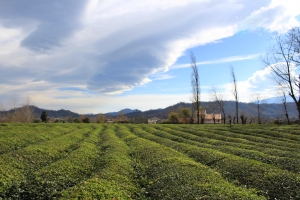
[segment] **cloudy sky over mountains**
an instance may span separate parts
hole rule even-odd
[[[266,97],[276,96],[273,86],[267,78],[268,70],[264,69],[260,59],[274,36],[300,24],[300,2],[296,0],[263,0],[259,1],[243,0],[171,0],[133,0],[129,1],[121,0],[104,1],[98,0],[53,0],[49,1],[31,0],[26,1],[14,0],[0,0],[0,103],[7,109],[13,96],[21,103],[28,94],[35,106],[50,109],[68,109],[81,113],[94,113],[116,111],[127,107],[141,110],[154,109],[171,105],[181,101],[189,102],[191,89],[190,82],[190,65],[189,52],[193,51],[198,62],[203,100],[210,100],[209,91],[213,84],[226,92],[226,99],[233,99],[230,84],[231,80],[229,66],[234,66],[240,90],[240,101],[250,101],[251,94],[259,92]]]

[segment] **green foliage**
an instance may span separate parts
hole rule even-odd
[[[189,108],[185,108],[181,106],[179,108],[179,117],[182,118],[182,122],[187,123],[191,123],[191,118],[192,120],[191,116],[192,118],[191,109]]]
[[[145,198],[152,199],[265,199],[262,197],[256,196],[254,191],[243,188],[236,187],[232,184],[228,183],[221,175],[212,170],[208,167],[197,163],[183,154],[179,153],[172,149],[165,147],[154,142],[140,138],[139,136],[134,136],[132,133],[130,134],[123,135],[124,139],[132,149],[133,157],[136,161],[135,167],[140,181],[140,185],[144,188],[144,192]],[[142,131],[136,127],[132,127],[132,131],[135,133]]]
[[[168,115],[168,119],[170,123],[178,123],[179,122],[178,113],[174,112],[172,112]]]
[[[76,199],[80,198],[103,199],[132,199],[133,197],[137,197],[139,189],[137,187],[135,183],[135,174],[134,170],[132,166],[132,162],[129,153],[129,149],[127,145],[121,140],[116,136],[114,130],[115,126],[109,126],[107,129],[100,133],[101,141],[99,145],[101,151],[101,155],[98,161],[100,164],[98,169],[97,169],[92,177],[79,184],[74,187],[64,191],[63,195],[63,199]],[[117,133],[121,134],[124,128],[119,126],[118,127]]]
[[[42,113],[40,117],[42,121],[43,122],[47,122],[47,115],[46,111],[42,111]]]
[[[273,124],[281,124],[280,120],[279,119],[275,119],[273,122]]]
[[[80,119],[76,118],[72,121],[75,123],[80,123],[82,121]]]
[[[29,182],[24,189],[24,190],[28,192],[30,199],[50,199],[54,197],[59,197],[61,196],[60,192],[63,190],[75,185],[83,180],[87,178],[97,169],[98,165],[97,161],[99,158],[99,148],[96,146],[99,141],[99,129],[91,133],[87,134],[83,142],[72,146],[66,158],[58,160],[57,161],[46,166],[35,172]]]
[[[300,132],[297,125],[286,126],[264,125],[237,125],[232,127],[221,125],[178,125],[173,124],[155,125],[111,124],[107,125],[95,124],[54,123],[48,124],[15,124],[0,124],[0,199],[300,199]]]
[[[82,119],[82,122],[85,123],[90,123],[90,118],[86,117]]]
[[[34,172],[60,159],[62,159],[68,156],[70,152],[78,148],[79,144],[86,136],[87,131],[89,127],[83,127],[81,130],[81,127],[67,127],[67,130],[64,130],[64,126],[59,126],[58,127],[56,123],[55,126],[43,124],[37,124],[32,127],[42,127],[46,129],[44,130],[49,132],[44,134],[49,137],[46,141],[34,144],[24,144],[23,148],[5,153],[0,156],[0,164],[3,170],[0,175],[0,197],[5,198],[10,198],[23,197],[21,196],[28,193],[27,188],[28,188],[27,183],[31,181],[34,176]],[[25,128],[31,125],[24,125]],[[77,129],[76,130],[70,133],[73,129]],[[50,128],[58,128],[55,130]],[[17,127],[11,126],[15,129]],[[50,134],[54,132],[53,136]]]
[[[172,135],[167,131],[165,132],[161,130],[157,131],[152,127],[145,128],[146,132],[139,129],[134,132],[139,136],[151,140],[166,146],[171,147],[188,155],[197,161],[219,171],[225,177],[238,185],[245,186],[251,188],[255,188],[260,191],[260,193],[271,199],[297,199],[300,195],[300,175],[280,169],[271,165],[265,164],[258,161],[247,159],[224,153],[215,150],[215,149],[196,147],[197,144],[192,141],[193,145],[185,144],[189,143],[186,139]],[[269,184],[271,179],[275,181],[277,176],[277,183]],[[283,178],[284,182],[280,182]],[[161,126],[155,126],[161,128]]]

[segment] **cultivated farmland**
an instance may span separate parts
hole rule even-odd
[[[0,199],[221,199],[300,199],[300,131],[298,125],[286,126],[264,125],[236,125],[231,127],[222,125],[181,125],[89,124],[54,124],[0,124]]]

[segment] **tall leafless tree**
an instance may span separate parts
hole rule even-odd
[[[33,109],[31,105],[31,100],[29,96],[28,97],[27,95],[26,100],[23,106],[22,105],[21,114],[21,119],[19,119],[23,122],[32,122],[33,120]]]
[[[238,112],[238,103],[239,105],[238,98],[238,93],[237,86],[236,77],[235,75],[233,66],[230,66],[230,70],[233,84],[233,94],[235,99],[236,113],[235,117],[238,125],[238,120],[239,122],[238,117],[239,119]]]
[[[191,99],[192,101],[193,110],[196,111],[197,121],[198,124],[200,124],[200,82],[197,65],[196,63],[196,59],[193,53],[194,52],[190,52],[191,67],[192,69],[191,77],[192,95]]]
[[[267,67],[271,70],[273,77],[272,77],[279,86],[284,89],[285,92],[288,93],[295,103],[298,111],[298,117],[300,120],[300,97],[299,92],[300,82],[298,72],[299,74],[300,58],[300,27],[298,27],[290,30],[286,33],[275,37],[274,42],[270,47],[265,55],[262,59],[262,61],[265,65]]]
[[[225,108],[225,103],[223,99],[223,94],[219,91],[218,91],[216,87],[213,86],[211,90],[212,92],[212,100],[215,101],[220,111],[222,112],[223,116],[223,122],[225,125],[226,121]]]
[[[18,105],[16,96],[13,96],[11,99],[11,109],[8,113],[6,117],[6,120],[9,122],[21,122],[23,123],[28,122],[32,122],[34,117],[33,110],[31,105],[30,98],[28,95],[25,102],[23,105]]]
[[[289,116],[287,108],[287,101],[285,92],[283,92],[282,101],[284,107],[285,115],[287,119],[288,124],[290,124]]]
[[[260,124],[262,123],[262,115],[265,110],[266,104],[265,100],[261,97],[259,93],[255,94],[254,93],[253,99],[254,105],[257,112],[257,123]]]

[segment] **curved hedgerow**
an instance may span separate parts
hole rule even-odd
[[[100,139],[99,137],[99,133],[101,129],[96,129],[89,133],[89,135],[83,142],[79,143],[77,148],[70,152],[68,156],[53,163],[35,172],[34,173],[32,178],[24,188],[22,188],[30,199],[50,199],[61,196],[60,192],[68,188],[73,186],[89,177],[98,167],[97,164],[97,160],[99,160],[99,152],[98,144]]]
[[[258,137],[262,137],[268,139],[282,141],[286,141],[291,144],[291,143],[295,142],[299,144],[300,140],[300,135],[299,131],[297,131],[299,125],[282,126],[264,125],[246,125],[247,128],[239,126],[233,127],[235,128],[230,129],[232,133],[235,133],[245,135],[250,135]]]
[[[128,199],[137,199],[141,189],[137,186],[135,178],[136,176],[133,167],[128,146],[121,140],[115,135],[122,131],[119,126],[110,125],[105,131],[101,132],[100,136],[101,140],[99,146],[101,153],[99,159],[100,164],[98,169],[94,175],[80,183],[71,188],[62,192],[61,199]]]
[[[124,125],[112,124],[103,125],[93,124],[56,124],[0,124],[0,199],[266,199],[300,199],[300,179],[299,170],[300,150],[299,146],[300,136],[298,125],[288,126],[281,126],[235,125],[231,127],[224,125],[134,125],[128,124]]]
[[[197,126],[189,125],[185,125],[183,126],[169,126],[170,128],[186,132],[202,137],[207,137],[211,139],[221,140],[234,143],[238,145],[239,144],[245,144],[250,145],[254,148],[258,148],[259,150],[275,156],[289,157],[293,158],[296,157],[300,158],[300,157],[296,152],[300,153],[300,146],[299,141],[295,140],[287,139],[282,139],[282,137],[286,136],[288,137],[286,133],[282,133],[281,137],[271,137],[265,134],[261,133],[254,133],[258,130],[255,125],[245,125],[247,126],[238,125],[231,128],[226,126],[222,126],[204,125],[200,130]],[[259,128],[266,127],[264,126],[259,126]]]
[[[227,154],[211,149],[198,147],[180,142],[177,140],[183,139],[162,131],[158,133],[154,130],[152,134],[141,129],[141,127],[133,126],[132,132],[139,136],[154,141],[182,152],[199,162],[209,166],[219,171],[222,175],[238,185],[242,185],[251,188],[255,188],[260,191],[261,194],[271,199],[296,199],[300,197],[300,176],[296,174],[283,170],[277,168],[273,166],[256,161],[239,157],[233,155]],[[175,142],[167,138],[174,137]],[[160,136],[155,136],[156,133]]]
[[[21,188],[26,186],[27,182],[33,177],[33,173],[37,170],[54,162],[60,159],[68,156],[70,152],[76,149],[81,141],[88,136],[88,132],[90,128],[87,127],[83,128],[78,125],[76,131],[52,139],[35,145],[31,145],[23,149],[18,150],[7,153],[0,156],[0,164],[1,168],[0,179],[0,198],[15,198],[15,196],[19,197],[23,191]]]
[[[119,135],[131,148],[133,157],[136,163],[135,167],[139,177],[141,187],[144,187],[144,194],[146,199],[263,199],[265,197],[257,196],[253,190],[237,187],[223,179],[221,175],[208,167],[195,162],[186,156],[174,150],[169,148],[142,138],[140,138],[127,131]]]
[[[39,124],[9,124],[6,126],[0,126],[0,155],[11,151],[15,151],[30,145],[36,144],[40,142],[46,141],[56,137],[60,136],[69,132],[77,128],[68,126],[64,126],[63,124],[55,124],[48,126],[43,126]]]
[[[239,156],[263,162],[269,164],[277,166],[283,169],[291,171],[295,173],[300,173],[300,158],[296,160],[297,156],[292,157],[288,157],[272,156],[268,154],[261,152],[256,149],[247,148],[245,144],[243,144],[236,142],[235,143],[226,141],[200,137],[200,136],[182,131],[177,130],[170,127],[154,126],[156,127],[143,126],[146,130],[150,130],[150,132],[158,134],[161,132],[166,132],[172,135],[166,136],[166,137],[175,141],[179,141],[196,146],[200,147],[213,149],[218,150],[222,152]],[[295,154],[294,152],[290,154]]]

